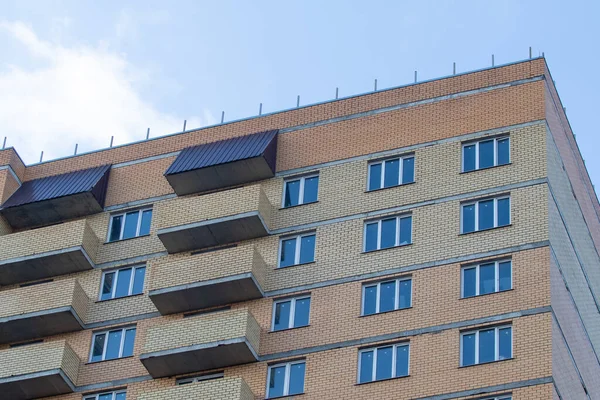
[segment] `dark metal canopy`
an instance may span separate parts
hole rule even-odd
[[[51,224],[100,212],[103,209],[110,168],[110,164],[98,167],[91,168],[24,182],[21,186],[2,206],[0,212],[14,229],[18,229]]]
[[[165,173],[166,177],[170,184],[178,195],[183,195],[202,192],[241,184],[273,177],[275,172],[277,140],[278,129],[262,132],[187,148],[183,150]]]

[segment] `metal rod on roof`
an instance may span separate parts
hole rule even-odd
[[[453,62],[453,75],[457,74],[456,73],[456,62]]]
[[[186,130],[186,126],[187,120],[184,120],[183,128],[183,132],[187,131]]]
[[[414,82],[417,83],[417,72],[415,69],[414,74]]]
[[[3,149],[5,149],[6,145],[7,138],[5,135],[3,142],[2,150]]]
[[[336,90],[335,99],[338,99],[339,97],[339,87],[336,87]]]
[[[492,55],[492,67],[496,66],[495,65],[495,58],[493,53]]]
[[[77,143],[76,143],[74,151],[74,155],[77,155],[78,145]]]
[[[112,148],[113,144],[114,136],[111,136],[110,145],[108,146]]]
[[[222,111],[221,120],[221,124],[225,123],[224,122],[224,117],[225,113],[226,112]]]
[[[44,153],[45,152],[41,151],[40,158],[39,162],[41,163],[43,159],[43,155]]]
[[[374,82],[374,90],[376,93],[377,89],[377,79],[375,79]]]
[[[146,140],[148,140],[150,135],[150,128],[148,127],[147,129]]]
[[[545,57],[545,53],[543,52],[542,52],[542,57],[546,58]]]
[[[296,107],[299,107],[300,103],[300,95],[298,95],[297,98],[297,103]]]
[[[529,57],[531,60],[532,56],[532,48],[530,45],[529,50]]]
[[[260,102],[259,109],[259,115],[262,115],[262,108],[263,104],[261,103]]]

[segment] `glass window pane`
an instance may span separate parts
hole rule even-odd
[[[305,367],[305,363],[300,363],[296,364],[292,364],[290,367],[289,392],[289,395],[293,395],[303,393],[304,391]]]
[[[392,377],[392,368],[393,350],[393,346],[388,346],[390,347],[377,348],[376,375],[376,380],[388,379]]]
[[[491,362],[495,360],[495,329],[490,329],[488,330],[483,330],[479,332],[479,363]]]
[[[400,235],[399,244],[402,245],[408,244],[412,243],[412,217],[405,217],[400,219]]]
[[[364,315],[368,315],[375,314],[376,312],[377,285],[372,286],[364,287],[364,302],[363,311]]]
[[[512,357],[512,328],[510,327],[499,329],[499,360],[507,359]]]
[[[121,330],[117,331],[112,331],[108,333],[108,341],[105,360],[115,359],[119,357],[120,346],[122,334]]]
[[[129,293],[130,282],[131,278],[132,270],[130,267],[129,269],[119,270],[117,277],[117,284],[116,288],[115,297],[123,297],[128,295]]]
[[[501,291],[508,290],[512,288],[511,270],[511,265],[512,265],[511,261],[499,262],[499,290]]]
[[[409,364],[409,346],[407,345],[397,346],[396,355],[396,377],[404,376],[408,376]]]
[[[145,272],[146,268],[144,267],[139,267],[135,269],[134,282],[132,292],[132,294],[138,294],[142,293],[143,289],[145,276]]]
[[[284,302],[280,302],[275,304],[275,310],[274,323],[273,330],[275,331],[289,328],[291,307],[291,301],[286,301]]]
[[[121,392],[116,394],[116,399],[114,400],[126,400],[126,394],[125,392]]]
[[[468,298],[466,297],[471,297],[476,296],[476,268],[467,268],[463,270],[463,297]]]
[[[475,160],[475,144],[464,146],[463,147],[463,171],[470,171],[475,170],[476,165]]]
[[[136,236],[139,213],[140,212],[137,211],[126,214],[124,231],[123,232],[123,239],[132,238]]]
[[[294,327],[300,327],[309,325],[309,319],[311,298],[304,298],[302,299],[297,299],[295,305],[294,323]]]
[[[381,230],[381,249],[388,248],[395,246],[396,240],[396,218],[391,219],[383,220],[381,224],[382,225]]]
[[[498,202],[498,226],[505,226],[510,224],[510,200],[509,198],[505,198],[503,199],[499,199]]]
[[[359,379],[359,383],[369,382],[372,381],[373,365],[374,351],[365,351],[360,353],[360,364]]]
[[[475,204],[467,205],[462,207],[462,233],[473,232],[475,229]]]
[[[466,334],[462,335],[462,365],[464,366],[471,365],[475,364],[475,334],[474,333],[470,334]]]
[[[395,306],[396,281],[392,281],[390,282],[382,282],[380,286],[380,307],[379,311],[384,312],[394,310]]]
[[[369,167],[369,185],[368,189],[371,190],[379,189],[381,186],[381,173],[382,165],[383,164],[380,163],[376,164],[371,164]]]
[[[378,227],[378,223],[371,223],[366,225],[365,236],[366,234],[365,243],[365,251],[371,251],[377,249]]]
[[[102,300],[110,299],[112,296],[112,290],[114,283],[115,272],[113,272],[105,274],[104,279],[102,290],[101,299]]]
[[[268,393],[268,397],[272,397],[283,396],[284,392],[285,372],[286,367],[284,366],[279,367],[271,368],[270,373],[269,388]]]
[[[122,355],[122,357],[127,357],[133,355],[133,351],[134,343],[135,339],[136,329],[128,329],[125,333],[124,345]]]
[[[283,267],[293,265],[295,262],[296,238],[284,240],[281,243],[281,250],[280,267]]]
[[[285,190],[284,207],[288,207],[298,205],[299,201],[300,180],[296,180],[292,181],[285,182],[286,187]]]
[[[319,176],[307,178],[306,177],[304,185],[304,194],[303,203],[307,203],[316,202],[318,198],[318,190]]]
[[[102,356],[106,337],[106,334],[100,334],[95,336],[94,341],[92,352],[92,356],[91,361],[93,362],[102,360]]]
[[[147,210],[142,212],[142,218],[140,226],[140,230],[139,234],[140,236],[147,235],[150,233],[150,228],[152,216],[152,210]]]
[[[505,138],[497,141],[497,145],[498,151],[497,160],[498,160],[497,164],[500,165],[508,164],[510,161],[509,138]]]
[[[390,187],[395,186],[399,184],[399,159],[385,161],[384,186],[385,187]]]
[[[404,158],[403,160],[402,173],[402,182],[403,184],[410,183],[414,182],[414,157],[409,157],[411,158]]]
[[[479,142],[479,168],[485,168],[494,166],[494,140],[490,140]]]
[[[111,393],[107,393],[105,394],[101,394],[98,396],[98,400],[112,400],[113,394]]]
[[[479,294],[481,295],[495,292],[495,263],[485,264],[480,265],[480,277]]]
[[[303,263],[313,262],[315,257],[315,235],[305,236],[301,237],[300,260],[298,261],[302,264]]]
[[[403,280],[399,282],[399,309],[407,308],[411,307],[411,292],[412,280]]]
[[[119,240],[120,238],[121,227],[122,221],[123,216],[119,215],[121,216],[116,216],[112,218],[111,232],[110,233],[109,240],[110,242]]]
[[[494,200],[492,199],[490,200],[480,201],[478,205],[479,208],[478,213],[479,221],[479,225],[478,230],[482,230],[492,228],[494,227]]]

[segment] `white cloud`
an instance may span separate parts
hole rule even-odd
[[[149,79],[146,72],[136,68],[123,55],[110,52],[106,46],[99,48],[86,46],[70,48],[40,39],[33,30],[22,22],[0,22],[0,36],[5,35],[16,41],[33,57],[31,65],[24,66],[8,65],[0,66],[0,136],[8,136],[7,145],[15,147],[26,163],[37,162],[43,149],[45,160],[72,154],[75,143],[79,143],[79,152],[108,147],[111,135],[115,137],[114,145],[144,139],[147,127],[151,128],[151,137],[181,130],[184,118],[162,112],[143,99],[136,88],[136,84]],[[216,122],[209,112],[205,111],[202,116],[188,118],[187,126],[191,128]]]

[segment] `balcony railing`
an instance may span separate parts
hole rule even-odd
[[[152,376],[156,378],[226,367],[258,361],[260,334],[260,327],[250,312],[246,309],[235,310],[218,312],[186,318],[163,325],[152,327],[147,331],[144,352],[139,358]]]
[[[83,329],[83,321],[86,316],[89,302],[89,298],[75,279],[69,279],[30,286],[0,292],[0,344],[27,340],[75,331]]]
[[[272,206],[259,184],[198,196],[178,198],[158,203],[155,208],[157,233],[159,238],[169,253],[174,253],[195,250],[238,242],[268,235]]]
[[[7,285],[41,279],[91,269],[93,265],[100,241],[84,219],[51,226],[0,236],[0,285]]]
[[[242,378],[237,377],[216,379],[181,385],[153,392],[144,393],[138,397],[138,400],[161,400],[165,399],[174,400],[203,399],[236,400],[254,400],[255,397],[250,388]]]
[[[153,262],[149,296],[159,311],[163,314],[168,314],[200,309],[260,298],[263,296],[263,288],[266,271],[266,265],[262,257],[253,245],[244,245],[231,248],[189,256],[170,256]]]
[[[79,369],[80,361],[76,354],[64,340],[23,346],[0,351],[0,397],[13,400],[31,399],[58,395],[73,392]]]

